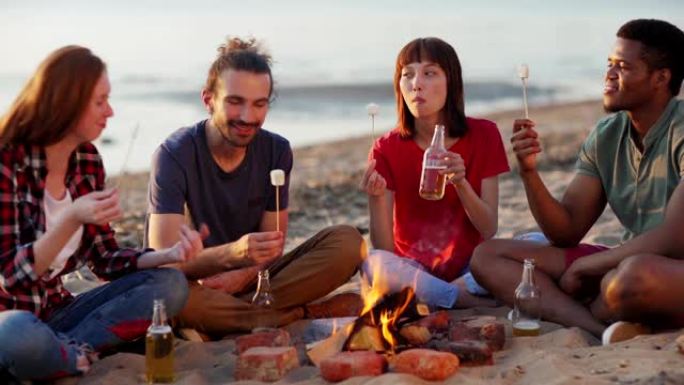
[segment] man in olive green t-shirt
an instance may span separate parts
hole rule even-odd
[[[554,198],[542,181],[536,167],[536,155],[542,151],[533,122],[526,119],[516,120],[511,140],[532,213],[551,245],[517,240],[494,240],[486,242],[476,249],[471,265],[472,272],[479,283],[499,299],[511,306],[521,274],[523,259],[534,257],[538,273],[534,277],[543,297],[541,314],[544,319],[570,326],[579,326],[596,335],[603,333],[606,322],[622,319],[684,327],[684,254],[677,245],[664,249],[644,243],[640,234],[658,233],[661,240],[668,237],[662,234],[666,205],[679,185],[684,172],[684,102],[676,100],[684,75],[684,33],[674,25],[658,20],[633,20],[620,27],[613,51],[609,56],[603,95],[604,108],[613,114],[600,121],[582,146],[577,164],[577,172],[560,201]],[[578,244],[605,209],[608,203],[625,229],[624,245],[611,250],[599,245]],[[669,207],[670,216],[682,214]],[[669,236],[674,241],[681,236]]]

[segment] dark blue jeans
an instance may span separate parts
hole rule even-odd
[[[153,299],[163,299],[166,305],[167,316],[171,317],[179,313],[186,301],[188,294],[188,284],[182,273],[175,269],[159,268],[138,271],[82,294],[69,304],[58,310],[45,323],[28,311],[10,310],[0,312],[0,372],[6,372],[19,379],[48,379],[82,373],[77,366],[77,358],[87,352],[87,345],[98,351],[112,348],[124,342],[133,340],[143,336],[151,320]]]

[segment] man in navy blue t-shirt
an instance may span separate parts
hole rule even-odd
[[[358,295],[341,295],[321,304],[312,305],[308,303],[324,296],[348,280],[354,273],[362,258],[363,240],[357,230],[348,226],[335,226],[323,230],[289,253],[282,255],[288,220],[288,188],[293,159],[289,142],[284,138],[261,128],[268,112],[273,91],[270,56],[260,51],[254,40],[245,41],[233,37],[219,48],[219,54],[211,67],[201,97],[210,115],[208,119],[176,131],[156,151],[153,159],[148,199],[149,213],[146,229],[146,239],[150,247],[163,248],[177,243],[180,226],[188,220],[205,235],[204,250],[197,258],[179,267],[192,283],[188,304],[179,317],[179,325],[212,334],[220,334],[249,329],[262,325],[278,326],[307,316],[311,317],[352,315],[360,309],[361,301]],[[271,272],[271,288],[275,300],[273,309],[268,311],[250,304],[257,271],[265,267]],[[286,173],[285,185],[279,188],[279,211],[276,211],[276,189],[271,185],[270,170],[281,169]],[[281,231],[276,231],[277,221]]]

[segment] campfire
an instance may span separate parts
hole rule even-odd
[[[312,363],[319,367],[322,377],[329,381],[341,381],[354,376],[375,376],[384,373],[389,369],[395,372],[408,373],[430,381],[441,381],[451,376],[462,366],[493,365],[493,352],[502,349],[505,342],[504,324],[489,316],[456,318],[446,311],[429,312],[428,307],[418,301],[412,285],[408,285],[400,290],[390,290],[390,285],[380,274],[375,274],[373,284],[367,287],[361,286],[365,305],[360,315],[352,322],[340,328],[333,326],[333,335],[308,347],[307,354]],[[291,345],[289,335],[281,328],[239,337],[236,342],[239,355],[236,370],[236,379],[254,379],[264,381],[276,381],[298,365],[296,352]]]
[[[369,301],[361,314],[353,323],[351,330],[342,347],[344,351],[370,350],[385,353],[392,353],[411,347],[410,343],[413,338],[411,331],[416,328],[406,326],[428,314],[427,306],[419,306],[416,302],[414,290],[409,286],[399,292],[386,295],[369,307]]]
[[[327,339],[319,342],[307,352],[311,361],[320,368],[324,378],[335,382],[356,375],[376,375],[385,371],[388,364],[396,371],[411,373],[425,379],[443,379],[454,373],[459,366],[489,365],[493,363],[493,352],[502,349],[505,341],[504,325],[491,316],[479,316],[456,319],[446,311],[430,313],[428,307],[418,302],[413,288],[417,285],[408,285],[396,293],[389,290],[390,285],[378,274],[373,274],[374,280],[370,287],[361,287],[365,305],[363,311],[352,323],[340,329]],[[417,362],[433,362],[428,369]],[[442,363],[433,368],[435,362]]]

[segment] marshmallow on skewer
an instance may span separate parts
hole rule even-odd
[[[273,169],[275,170],[271,170],[270,175],[271,184],[274,186],[283,186],[285,183],[285,174],[283,170],[279,169]]]
[[[366,107],[368,114],[369,115],[373,116],[378,114],[379,112],[379,105],[378,105],[374,103],[368,103]]]

